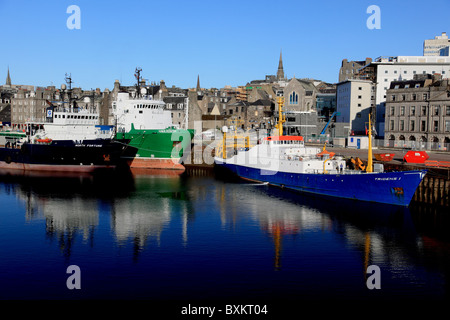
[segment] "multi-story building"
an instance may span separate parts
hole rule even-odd
[[[356,135],[365,134],[369,115],[373,111],[374,103],[374,85],[371,81],[365,80],[350,79],[337,84],[336,105],[336,110],[338,114],[336,117],[336,124],[348,127],[348,134],[354,134]]]
[[[441,36],[437,36],[436,35],[434,39],[429,39],[424,41],[423,50],[423,55],[426,56],[439,56],[440,54],[440,49],[450,46],[450,41],[447,36],[446,32],[442,32]]]
[[[339,77],[338,82],[342,82],[351,79],[361,79],[361,77],[359,71],[361,68],[371,63],[373,59],[369,58],[364,59],[366,60],[360,61],[348,61],[348,59],[343,59],[342,62],[339,72]]]
[[[187,101],[188,103],[187,95],[187,91],[186,94],[177,94],[166,96],[162,99],[166,104],[165,109],[171,111],[172,123],[180,128],[185,126],[186,119]]]
[[[246,125],[248,129],[271,129],[273,126],[273,117],[275,106],[274,102],[269,99],[260,99],[254,102],[250,102],[247,108],[247,120]]]
[[[22,128],[25,124],[25,123],[30,121],[41,122],[45,121],[45,111],[49,101],[54,101],[56,90],[54,86],[50,86],[48,87],[37,87],[33,90],[19,88],[12,98],[11,101],[11,123],[13,127]]]
[[[3,88],[0,88],[0,129],[5,126],[11,124],[11,98],[14,94],[8,90],[4,90]]]
[[[37,87],[30,90],[30,88],[18,88],[11,100],[11,121],[12,125],[20,128],[24,126],[26,122],[41,122],[45,121],[45,111],[50,103],[57,104],[64,101],[67,102],[70,100],[74,107],[84,108],[88,108],[100,113],[99,125],[108,124],[109,120],[108,101],[109,89],[102,93],[100,89],[90,90],[83,90],[80,88],[74,88],[70,90],[70,98],[68,89],[58,89],[53,86],[47,87]]]
[[[424,74],[439,74],[446,78],[450,73],[450,57],[438,56],[397,56],[393,57],[379,57],[366,66],[359,70],[362,72],[366,69],[371,71],[366,73],[373,75],[369,78],[376,84],[375,93],[376,119],[376,129],[379,137],[383,139],[385,128],[385,114],[386,92],[390,87],[391,81],[408,80],[412,80],[415,75]]]
[[[443,150],[449,150],[450,146],[450,82],[449,78],[441,80],[439,76],[425,75],[421,75],[412,80],[395,81],[391,83],[390,87],[387,92],[386,111],[385,145],[388,146]]]

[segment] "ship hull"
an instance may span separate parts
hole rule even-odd
[[[33,171],[68,172],[92,172],[103,169],[113,169],[126,164],[122,158],[123,153],[133,154],[133,151],[128,150],[128,140],[115,141],[108,139],[96,139],[79,141],[65,140],[54,141],[50,144],[38,144],[24,143],[21,148],[0,148],[0,168],[7,169]]]
[[[136,150],[135,156],[132,157],[124,155],[123,157],[127,162],[130,168],[149,169],[178,170],[185,170],[185,167],[181,164],[181,160],[184,150],[189,149],[193,134],[193,130],[174,129],[170,128],[164,129],[136,129],[132,128],[129,132],[121,133],[117,133],[116,138],[121,139],[130,139],[129,146]]]
[[[373,173],[343,174],[317,174],[262,170],[257,168],[219,161],[215,161],[217,166],[233,173],[242,179],[260,182],[264,182],[268,184],[301,192],[325,196],[388,204],[392,205],[407,206],[409,205],[417,188],[425,175],[426,171],[412,171]]]

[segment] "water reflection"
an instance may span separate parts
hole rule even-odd
[[[185,243],[187,240],[187,217],[189,213],[189,201],[186,195],[186,191],[182,188],[180,173],[176,171],[170,170],[166,171],[162,170],[136,170],[132,171],[135,191],[126,198],[112,200],[111,223],[111,228],[114,232],[118,244],[121,245],[128,243],[132,238],[133,246],[133,256],[136,261],[139,254],[150,241],[156,242],[156,245],[160,245],[161,234],[169,225],[175,212],[179,216],[183,217],[183,238]]]
[[[158,245],[161,233],[166,228],[171,220],[173,211],[185,217],[183,229],[183,239],[187,242],[187,221],[189,202],[185,196],[186,192],[181,187],[180,172],[175,171],[151,170],[134,170],[130,172],[114,173],[110,175],[95,175],[63,174],[59,175],[39,174],[34,174],[14,172],[3,173],[1,179],[8,194],[13,193],[25,206],[25,216],[27,221],[40,220],[45,220],[46,238],[51,239],[56,239],[62,252],[68,258],[71,253],[71,247],[77,235],[81,235],[84,242],[93,245],[94,241],[95,231],[99,226],[99,212],[107,213],[110,217],[110,227],[114,234],[117,244],[121,246],[131,240],[134,245],[135,259],[149,239],[154,239]],[[174,203],[174,199],[181,200]]]
[[[5,174],[0,175],[0,192],[16,196],[24,206],[26,222],[44,222],[46,240],[55,241],[66,259],[71,258],[76,239],[81,238],[83,244],[94,248],[101,237],[104,246],[109,236],[113,245],[131,251],[133,262],[140,262],[142,256],[152,248],[171,248],[179,246],[188,251],[200,244],[206,248],[203,259],[209,256],[219,258],[216,263],[226,263],[227,256],[218,257],[213,243],[215,235],[221,232],[237,235],[233,243],[220,243],[231,251],[240,251],[248,245],[244,259],[271,259],[272,269],[281,273],[305,267],[310,261],[302,261],[301,255],[308,257],[324,254],[337,255],[345,252],[352,258],[356,256],[362,284],[365,280],[367,267],[373,264],[380,266],[396,281],[404,281],[425,287],[423,272],[433,271],[445,281],[445,292],[449,292],[450,240],[449,234],[450,218],[438,212],[416,207],[408,208],[321,197],[308,196],[264,185],[221,180],[210,176],[195,177],[178,174],[174,172],[135,171],[96,176],[29,176]],[[338,256],[310,262],[318,265],[341,260]],[[264,255],[258,246],[264,246],[264,250],[270,249],[271,256]],[[256,235],[263,234],[267,242]],[[182,241],[174,245],[174,239]],[[194,267],[201,269],[201,264]]]
[[[219,205],[223,223],[238,224],[239,216],[246,217],[250,215],[263,231],[273,239],[274,251],[274,268],[277,270],[281,269],[281,255],[283,238],[297,238],[304,233],[327,233],[332,232],[339,235],[350,246],[358,249],[364,262],[364,272],[370,264],[374,262],[380,263],[389,254],[390,242],[401,240],[408,244],[415,244],[416,237],[408,209],[400,207],[368,204],[361,202],[306,196],[288,191],[260,184],[239,183],[235,185],[225,184],[221,185],[219,190],[215,191],[217,205]],[[395,261],[401,260],[405,257],[398,257],[391,259]],[[397,251],[392,254],[399,255],[402,253]],[[403,238],[398,240],[399,234]],[[229,191],[234,188],[236,192]]]

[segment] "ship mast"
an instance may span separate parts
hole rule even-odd
[[[282,113],[282,107],[284,103],[284,97],[280,96],[279,96],[277,100],[278,106],[278,114],[279,112],[278,122],[275,127],[278,129],[278,134],[279,136],[283,136],[283,123],[285,122],[285,118]]]
[[[67,74],[66,72],[65,77],[65,82],[67,83],[68,87],[67,91],[69,103],[69,108],[73,107],[72,102],[72,87],[71,87],[73,82],[71,76],[71,74]]]
[[[372,153],[372,131],[371,116],[369,112],[369,120],[368,139],[368,161],[367,165],[366,172],[373,172]]]

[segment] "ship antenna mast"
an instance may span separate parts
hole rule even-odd
[[[136,67],[135,72],[135,77],[137,81],[136,85],[137,97],[141,96],[140,95],[140,90],[141,76],[140,74],[142,70],[142,68],[138,67]]]
[[[73,82],[71,76],[71,74],[67,74],[66,72],[65,76],[65,80],[68,86],[67,92],[69,101],[69,108],[72,104],[72,93],[71,86]]]

